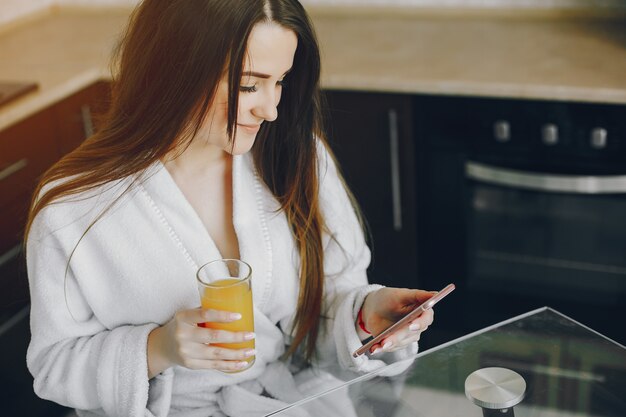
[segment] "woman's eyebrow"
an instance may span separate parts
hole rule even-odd
[[[272,76],[267,74],[251,71],[244,71],[243,73],[242,71],[242,76],[250,76],[259,78],[266,79],[271,77]],[[290,68],[282,75],[283,77],[287,75],[292,69],[293,68]]]

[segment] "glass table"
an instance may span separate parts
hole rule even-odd
[[[417,417],[428,416],[465,417],[483,417],[483,409],[471,402],[465,394],[465,381],[470,374],[482,368],[499,367],[515,371],[525,380],[526,390],[523,400],[511,410],[518,417],[626,416],[626,348],[552,309],[545,307],[519,316],[423,352],[408,360],[395,363],[371,373],[359,376],[322,393],[312,396],[268,415],[280,417],[295,416],[318,416],[331,417],[333,407],[339,417]],[[621,318],[612,316],[616,326],[620,326]]]

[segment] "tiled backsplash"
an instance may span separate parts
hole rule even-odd
[[[505,8],[578,8],[591,6],[601,8],[626,8],[626,0],[301,0],[303,4],[331,6],[385,6],[446,7]],[[0,25],[4,24],[55,4],[96,6],[107,5],[135,5],[139,0],[0,0]]]

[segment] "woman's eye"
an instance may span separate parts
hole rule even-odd
[[[252,86],[240,86],[240,91],[243,92],[256,92],[257,90],[256,84]]]

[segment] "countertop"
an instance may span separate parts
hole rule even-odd
[[[343,10],[338,8],[310,9],[322,49],[322,87],[337,89],[426,94],[465,95],[613,103],[626,104],[626,15],[614,14],[500,12],[384,9]],[[68,96],[99,79],[110,78],[109,57],[128,18],[129,8],[99,8],[55,7],[23,21],[0,27],[0,81],[37,81],[40,89],[0,108],[0,130]]]

